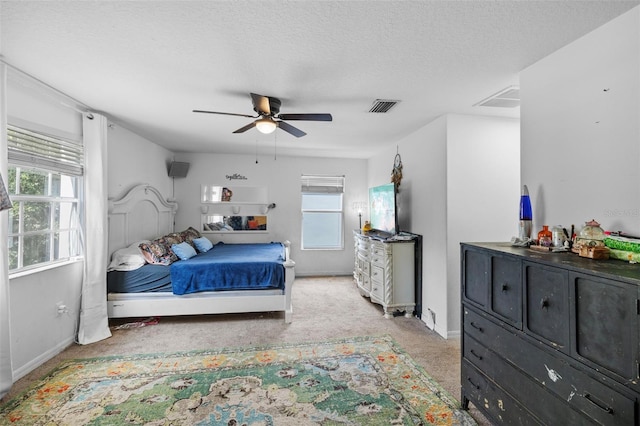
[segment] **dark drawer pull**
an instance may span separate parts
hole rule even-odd
[[[483,328],[479,326],[472,321],[471,323],[470,321],[470,325],[474,328],[478,330],[479,332],[483,332]]]
[[[480,390],[480,386],[474,383],[470,377],[467,378],[467,379],[470,384],[475,388],[478,390]]]
[[[542,298],[540,304],[541,309],[545,309],[549,307],[549,299],[545,297],[546,298]]]
[[[482,356],[478,354],[472,349],[471,348],[470,353],[479,360],[482,360],[483,358]]]
[[[598,401],[589,393],[584,393],[584,398],[588,400],[591,403],[603,411],[609,414],[613,414],[613,410],[612,408],[607,406],[603,403]]]
[[[501,288],[502,290],[502,292],[506,292],[509,288],[509,285],[507,283],[503,283]]]

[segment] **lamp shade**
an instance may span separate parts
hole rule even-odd
[[[276,130],[276,124],[272,119],[268,118],[263,118],[261,119],[256,121],[256,127],[261,133],[265,134],[269,134]]]

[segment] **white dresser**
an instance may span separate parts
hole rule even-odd
[[[415,305],[415,243],[414,239],[400,240],[379,240],[354,231],[355,254],[354,277],[361,295],[370,298],[371,302],[382,305],[385,318],[391,318],[395,312],[404,312],[407,317],[413,316]]]

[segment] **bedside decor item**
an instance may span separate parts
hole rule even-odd
[[[392,171],[391,182],[395,183],[396,188],[396,192],[397,191],[403,177],[402,171],[403,167],[400,154],[398,153],[397,153],[394,159],[394,165]]]
[[[543,225],[543,229],[542,230],[538,232],[538,245],[544,247],[550,247],[552,244],[552,232],[549,230],[548,225]]]
[[[530,198],[528,190],[527,185],[523,185],[520,201],[519,218],[519,239],[522,241],[526,241],[531,238],[532,216],[532,210]]]
[[[581,229],[577,237],[577,242],[579,245],[600,246],[604,246],[605,233],[598,222],[594,219],[590,220],[592,221],[585,222],[585,226]]]
[[[572,252],[579,254],[582,257],[586,257],[596,259],[607,259],[609,256],[609,249],[606,247],[604,242],[606,235],[604,231],[596,220],[592,219],[591,221],[585,222],[585,226],[578,232],[574,245],[572,247]]]
[[[469,426],[476,424],[470,415],[459,407],[459,403],[418,365],[388,336],[376,337],[360,337],[305,344],[283,344],[159,354],[127,355],[66,361],[24,394],[0,408],[0,423],[16,425],[51,424],[166,424],[179,425],[214,424],[224,425],[345,424],[359,425],[426,424]]]
[[[226,202],[232,201],[231,200],[231,196],[232,198],[233,193],[229,188],[225,187],[222,190],[221,201]]]

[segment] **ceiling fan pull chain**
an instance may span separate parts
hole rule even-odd
[[[277,132],[274,132],[274,161],[277,160]]]

